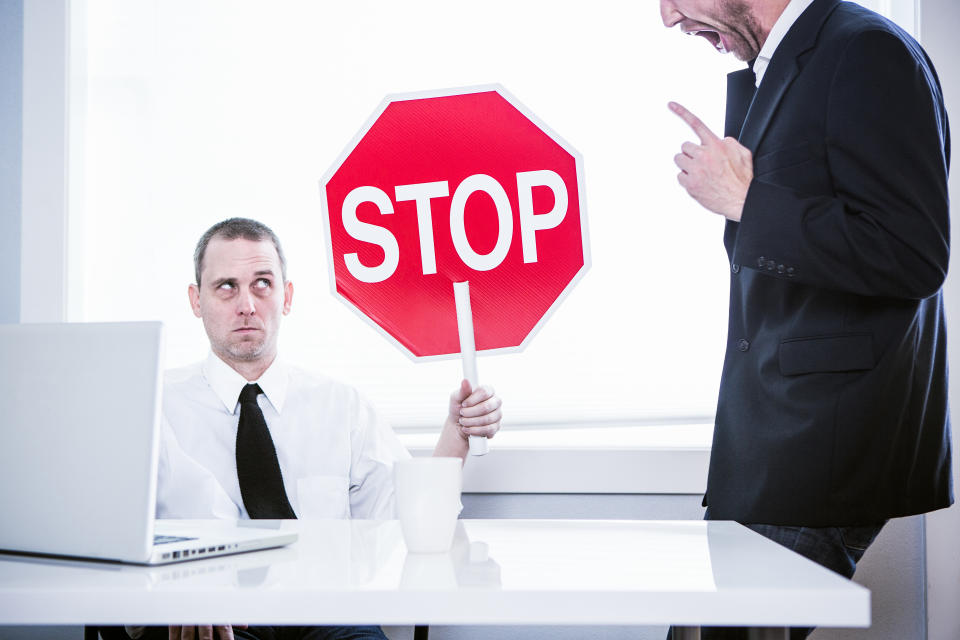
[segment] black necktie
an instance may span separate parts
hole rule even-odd
[[[296,519],[295,514],[288,500],[284,487],[275,448],[262,412],[257,402],[257,396],[262,392],[258,384],[247,384],[241,392],[239,399],[241,406],[236,443],[236,459],[238,479],[244,505],[251,519]]]
[[[752,69],[752,62],[751,67],[728,74],[726,116],[725,120],[724,135],[739,139],[746,118],[756,92],[756,77]]]

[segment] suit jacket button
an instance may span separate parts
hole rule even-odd
[[[784,274],[786,269],[784,265],[781,264],[777,266],[777,272],[780,274]]]
[[[733,264],[732,265],[732,271],[734,274],[738,274],[740,270],[740,265],[735,263]]]
[[[795,268],[793,267],[788,267],[786,270],[786,275],[789,277],[793,277],[795,274]]]
[[[738,351],[745,352],[750,348],[750,343],[745,339],[740,339],[737,344]]]
[[[764,268],[767,262],[765,257],[761,256],[758,260],[758,267],[760,268]]]
[[[766,269],[769,271],[773,271],[775,267],[776,266],[774,261],[773,260],[769,260],[766,264]]]

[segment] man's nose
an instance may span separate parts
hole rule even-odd
[[[242,290],[237,301],[237,313],[240,315],[251,315],[255,314],[254,296],[249,290]]]
[[[681,22],[684,16],[677,8],[673,0],[660,0],[660,6],[661,16],[665,27],[671,28]]]

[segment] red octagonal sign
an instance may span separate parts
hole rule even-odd
[[[369,319],[413,358],[429,358],[460,353],[452,282],[468,281],[477,351],[521,349],[589,266],[589,256],[581,156],[500,87],[484,87],[386,98],[324,178],[324,221],[333,292]]]

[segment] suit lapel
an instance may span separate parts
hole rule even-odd
[[[739,138],[746,116],[755,93],[755,77],[752,69],[748,68],[729,73],[727,77],[727,91],[724,135]]]
[[[799,62],[801,55],[814,47],[824,22],[840,2],[840,0],[816,0],[794,23],[776,50],[766,71],[760,86],[747,114],[739,139],[741,143],[752,151],[756,151],[782,98],[801,70]]]

